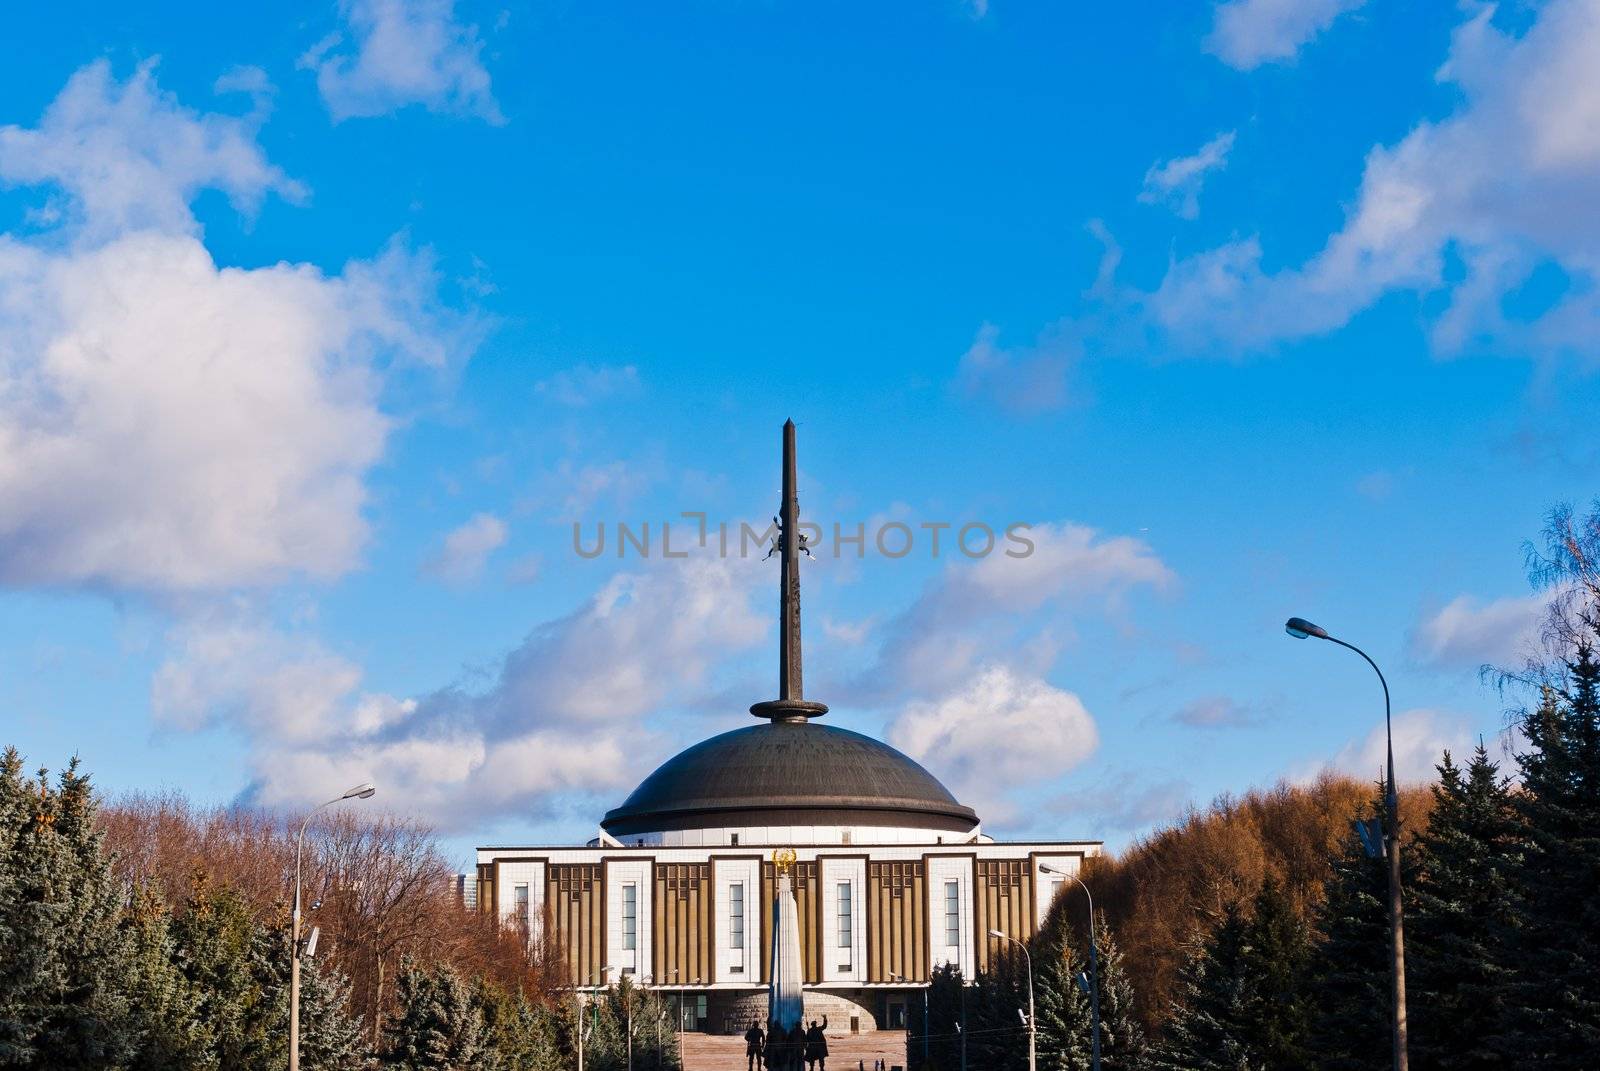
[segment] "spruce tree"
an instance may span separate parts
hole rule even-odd
[[[1253,1066],[1243,1038],[1242,1026],[1250,1003],[1245,975],[1246,922],[1238,905],[1229,903],[1215,928],[1191,954],[1179,974],[1176,998],[1163,1040],[1152,1052],[1150,1066],[1158,1071],[1249,1071]]]
[[[211,1056],[210,1036],[199,1014],[200,996],[176,964],[176,945],[171,934],[171,916],[156,893],[143,888],[135,893],[123,921],[132,938],[133,954],[128,985],[133,1004],[141,1010],[148,1025],[129,1064],[129,1071],[197,1071],[216,1066]]]
[[[102,836],[94,824],[95,804],[88,780],[72,761],[52,788],[45,770],[32,781],[21,776],[21,759],[12,748],[0,760],[0,887],[0,1065],[71,1070],[123,1067],[137,1052],[147,1025],[128,988],[136,973],[134,935],[123,926],[124,892],[102,857]]]
[[[1134,992],[1125,967],[1123,956],[1102,914],[1097,923],[1097,948],[1102,1050],[1102,1067],[1110,1071],[1133,1071],[1144,1066],[1147,1054],[1144,1033],[1134,1006]],[[1092,1043],[1091,1033],[1087,1028],[1084,1035],[1086,1042]],[[1081,961],[1087,971],[1087,958]]]
[[[1511,969],[1499,945],[1515,927],[1510,876],[1520,857],[1512,798],[1505,781],[1480,742],[1464,774],[1447,751],[1440,765],[1427,827],[1416,839],[1413,856],[1418,874],[1408,889],[1415,904],[1408,907],[1407,928],[1410,1053],[1418,1065],[1449,1071],[1473,1071],[1506,1066],[1493,1041],[1502,1034]]]
[[[1379,1071],[1392,1066],[1391,960],[1388,909],[1388,879],[1385,861],[1368,858],[1357,836],[1351,833],[1335,863],[1315,925],[1321,939],[1311,955],[1308,971],[1308,1039],[1312,1050],[1318,1054],[1316,1066],[1327,1071]],[[1361,816],[1364,820],[1382,812],[1381,796]]]
[[[1308,1063],[1306,1046],[1307,1014],[1304,996],[1305,973],[1310,954],[1309,936],[1281,887],[1269,879],[1255,897],[1248,918],[1239,906],[1229,906],[1213,934],[1182,972],[1179,1001],[1164,1044],[1157,1051],[1152,1065],[1165,1069],[1188,1068],[1240,1071],[1273,1071],[1305,1067]]]
[[[1038,1035],[1038,1066],[1049,1071],[1081,1071],[1090,1067],[1090,1001],[1078,984],[1077,976],[1080,970],[1087,970],[1087,962],[1079,962],[1068,940],[1065,926],[1046,927],[1034,944],[1034,962]]]
[[[1510,991],[1504,1031],[1495,1041],[1500,1054],[1525,1066],[1556,1069],[1592,1068],[1600,1045],[1600,902],[1594,891],[1600,888],[1600,665],[1589,642],[1582,642],[1566,665],[1564,687],[1547,690],[1541,703],[1521,719],[1528,746],[1518,757],[1524,790],[1515,797],[1523,850],[1515,872],[1517,926],[1508,934],[1505,959],[1519,970]]]
[[[301,1066],[304,1071],[361,1071],[374,1065],[367,1051],[367,1032],[363,1027],[360,1017],[353,1014],[350,1005],[350,986],[347,978],[334,968],[314,959],[303,960],[300,998]]]
[[[932,1030],[929,1046],[930,1066],[938,1071],[960,1071],[963,1033],[971,1024],[964,1021],[968,1014],[967,1004],[968,988],[958,966],[946,963],[935,968],[930,979],[928,998],[929,1016]],[[907,1054],[920,1056],[920,1052]]]
[[[1019,982],[1021,956],[1000,956],[992,958],[990,970],[978,972],[968,994],[968,1009],[972,1021],[968,1043],[969,1068],[999,1071],[1026,1071],[1027,1034],[1017,1012],[1026,1005],[1025,982]]]
[[[276,976],[285,970],[274,962],[276,951],[240,896],[230,889],[216,887],[201,873],[193,878],[189,900],[172,925],[177,964],[194,991],[196,1012],[207,1034],[213,1066],[240,1071],[267,1071],[287,1062],[287,997]]]
[[[403,1071],[498,1071],[501,1065],[491,1042],[491,1033],[476,995],[449,966],[442,964],[428,970],[409,960],[403,962],[397,986],[398,1011],[387,1030],[389,1048],[383,1065]]]

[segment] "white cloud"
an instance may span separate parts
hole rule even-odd
[[[906,705],[886,729],[888,741],[970,793],[993,796],[998,785],[1010,788],[1059,776],[1086,760],[1099,744],[1095,722],[1077,696],[1001,664],[982,667],[965,685],[934,701],[915,701]]]
[[[384,115],[414,103],[434,112],[476,116],[496,125],[505,121],[492,92],[490,77],[481,60],[482,45],[477,26],[456,21],[453,0],[341,0],[340,9],[353,42],[347,44],[342,34],[329,35],[301,57],[300,66],[316,70],[318,88],[334,120]]]
[[[363,724],[382,723],[381,706],[348,707],[347,702],[361,680],[360,667],[331,652],[309,636],[281,632],[262,621],[243,605],[222,604],[203,611],[177,625],[168,637],[168,655],[155,674],[151,688],[151,703],[157,722],[173,729],[192,730],[223,722],[238,725],[252,735],[268,735],[284,741],[300,741],[340,729],[340,722],[351,709],[361,710],[357,720]]]
[[[646,716],[705,694],[717,670],[766,636],[769,622],[752,608],[757,576],[733,562],[697,557],[616,576],[570,615],[542,625],[505,657],[488,688],[473,691],[455,687],[408,699],[359,691],[359,671],[313,644],[242,625],[243,638],[208,639],[213,629],[200,627],[158,677],[157,698],[170,723],[183,727],[228,720],[250,736],[255,777],[248,799],[267,806],[302,806],[333,785],[372,779],[386,796],[404,798],[407,809],[447,829],[469,828],[502,816],[550,813],[564,799],[631,787],[663,744],[646,727]]]
[[[1462,716],[1431,709],[1412,709],[1396,714],[1393,719],[1394,758],[1399,783],[1425,783],[1436,778],[1435,768],[1447,748],[1458,758],[1470,752],[1477,742],[1470,723]],[[1384,725],[1379,720],[1365,737],[1342,748],[1329,764],[1333,769],[1374,782],[1378,781],[1386,764],[1386,734]]]
[[[1519,667],[1524,659],[1537,653],[1546,600],[1539,596],[1501,598],[1486,603],[1467,595],[1460,595],[1419,624],[1411,637],[1411,649],[1414,657],[1435,667],[1476,669],[1486,664],[1512,668]]]
[[[108,61],[98,60],[74,73],[34,128],[0,127],[0,179],[12,185],[48,185],[59,189],[69,199],[67,220],[81,230],[81,239],[93,241],[135,229],[154,229],[177,235],[199,232],[188,204],[201,189],[222,190],[240,212],[253,213],[269,193],[298,201],[306,190],[268,161],[256,141],[253,121],[225,115],[199,113],[184,107],[155,84],[155,60],[142,63],[128,81],[117,84]],[[59,216],[54,207],[46,215]]]
[[[739,560],[696,557],[670,563],[654,562],[641,571],[614,575],[579,611],[538,628],[506,660],[502,677],[493,694],[478,705],[495,725],[519,725],[531,715],[556,727],[573,723],[610,723],[633,719],[687,697],[687,690],[703,685],[716,665],[731,652],[749,648],[767,634],[768,618],[754,610],[751,601],[759,573],[739,567]]]
[[[1339,16],[1362,7],[1366,0],[1228,0],[1215,7],[1213,28],[1205,41],[1205,49],[1235,69],[1250,70],[1266,63],[1292,60],[1303,45],[1331,26]]]
[[[582,364],[557,373],[536,385],[536,392],[563,406],[578,408],[586,407],[610,397],[635,395],[640,389],[640,380],[636,366],[592,366]]]
[[[1166,205],[1183,219],[1194,219],[1199,215],[1198,196],[1208,174],[1224,168],[1236,137],[1235,132],[1229,131],[1217,135],[1191,156],[1174,158],[1151,166],[1144,178],[1143,188],[1137,199],[1143,203]]]
[[[1126,536],[1106,536],[1086,526],[1066,522],[1034,525],[1023,534],[1032,542],[1032,553],[1015,559],[999,549],[985,558],[949,565],[913,605],[889,623],[875,664],[854,683],[852,691],[866,702],[916,693],[942,694],[973,674],[981,663],[1001,658],[1041,673],[1055,657],[1055,643],[1048,633],[1035,637],[1031,644],[1016,645],[1007,629],[1019,627],[1042,609],[1063,610],[1096,601],[1115,611],[1130,591],[1141,589],[1165,590],[1176,582],[1176,577],[1145,542]]]
[[[1006,348],[998,344],[999,330],[993,325],[985,324],[959,362],[955,386],[967,397],[983,399],[1013,413],[1032,414],[1059,409],[1069,402],[1068,380],[1070,371],[1081,356],[1081,342],[1062,325],[1044,332],[1032,347]]]
[[[1305,263],[1268,272],[1259,240],[1251,236],[1175,262],[1147,305],[1155,321],[1189,345],[1253,350],[1335,329],[1391,291],[1444,292],[1450,301],[1431,326],[1435,351],[1448,355],[1492,339],[1501,349],[1596,355],[1593,320],[1600,311],[1600,221],[1590,209],[1600,191],[1600,63],[1600,7],[1577,0],[1559,0],[1545,7],[1521,39],[1495,29],[1486,6],[1456,30],[1440,79],[1460,87],[1465,102],[1452,117],[1421,123],[1394,147],[1375,147],[1367,157],[1360,192],[1343,226]],[[1502,298],[1527,280],[1536,267],[1553,262],[1573,283],[1544,312],[1520,317],[1508,313]],[[1445,272],[1452,257],[1462,266],[1457,279]]]
[[[351,262],[339,276],[288,262],[253,270],[218,266],[202,242],[187,203],[201,188],[218,187],[247,209],[269,193],[294,194],[300,189],[266,161],[243,120],[192,112],[158,89],[149,63],[120,85],[102,62],[76,73],[35,129],[0,128],[0,180],[56,186],[68,198],[58,226],[36,239],[0,234],[0,583],[16,586],[60,585],[155,593],[196,591],[340,574],[353,565],[366,538],[364,477],[383,451],[391,422],[378,405],[386,372],[397,361],[438,365],[458,342],[432,304],[434,277],[429,261],[394,244],[377,260]]]
[[[425,572],[448,583],[465,584],[481,577],[490,555],[505,544],[510,531],[504,521],[490,513],[479,513],[447,534],[440,549],[424,565]]]

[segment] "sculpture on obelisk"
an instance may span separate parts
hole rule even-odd
[[[799,1067],[803,1052],[803,976],[798,917],[791,876],[796,856],[792,849],[781,849],[773,853],[775,877],[767,1033],[768,1068],[772,1071],[787,1071]]]
[[[810,551],[799,528],[795,426],[791,419],[783,427],[783,465],[782,488],[775,550],[780,554],[780,633],[779,698],[754,704],[750,709],[751,714],[778,722],[799,723],[827,713],[828,707],[824,704],[805,700],[803,694],[801,637],[799,554]]]

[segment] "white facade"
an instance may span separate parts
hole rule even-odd
[[[760,941],[762,915],[760,865],[755,859],[714,860],[712,880],[714,884],[714,924],[718,927],[714,984],[732,986],[749,985],[759,980],[761,959]],[[733,906],[737,903],[741,909],[736,927]],[[734,936],[741,938],[736,944]]]
[[[630,975],[635,982],[643,982],[650,973],[651,956],[653,875],[650,863],[644,860],[634,861],[607,860],[605,864],[605,889],[607,901],[606,965],[612,968],[607,974],[607,984],[616,982],[624,975]],[[631,896],[632,916],[626,909]]]
[[[823,982],[835,983],[860,983],[866,979],[867,886],[865,858],[823,858],[820,865],[823,913],[821,962]]]
[[[973,868],[963,858],[936,858],[929,861],[928,874],[931,906],[928,930],[929,934],[931,961],[935,967],[953,963],[966,978],[974,974],[973,893]],[[954,928],[948,924],[948,894],[954,884],[957,915]],[[952,929],[956,938],[954,942],[949,941]]]
[[[540,933],[548,866],[597,866],[603,876],[604,963],[612,968],[605,981],[615,983],[625,971],[638,983],[674,990],[702,992],[762,990],[763,924],[772,907],[763,901],[763,866],[767,852],[725,857],[710,847],[604,845],[588,847],[497,847],[478,850],[479,879],[493,882],[493,903],[503,919],[515,919],[525,902],[530,933]],[[897,981],[868,971],[873,940],[869,901],[875,892],[868,868],[882,864],[922,864],[922,940],[914,958],[931,970],[950,963],[970,979],[985,961],[979,950],[990,940],[977,906],[984,866],[1018,867],[1031,885],[1032,910],[1021,918],[1019,939],[1041,926],[1055,897],[1072,884],[1070,879],[1044,871],[1044,865],[1073,874],[1101,850],[1098,842],[998,843],[795,845],[798,864],[816,863],[817,897],[814,920],[818,973],[805,988],[848,993],[915,989],[922,980]],[[706,865],[709,873],[712,978],[678,977],[675,971],[661,970],[654,948],[656,883],[662,868],[678,864]],[[997,888],[990,904],[1002,903]]]

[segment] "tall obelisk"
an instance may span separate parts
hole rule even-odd
[[[751,714],[778,722],[799,723],[827,713],[827,705],[803,699],[799,555],[806,547],[799,526],[795,424],[790,420],[784,424],[782,445],[783,467],[777,548],[780,554],[779,699],[755,703],[750,709]]]
[[[827,713],[827,705],[804,699],[802,670],[799,555],[806,549],[799,523],[795,424],[790,419],[783,427],[782,451],[783,465],[777,548],[780,554],[779,698],[753,705],[750,713],[771,720],[773,732],[803,731],[807,719]],[[803,1042],[791,1043],[803,1021],[803,975],[798,914],[791,877],[796,857],[794,850],[785,847],[773,853],[775,876],[768,1020],[768,1067],[780,1071],[801,1067]]]
[[[782,1045],[782,1041],[803,1019],[803,975],[797,910],[792,887],[791,872],[796,858],[793,849],[781,849],[773,853],[776,874],[771,955],[771,978],[769,990],[768,1037]]]

